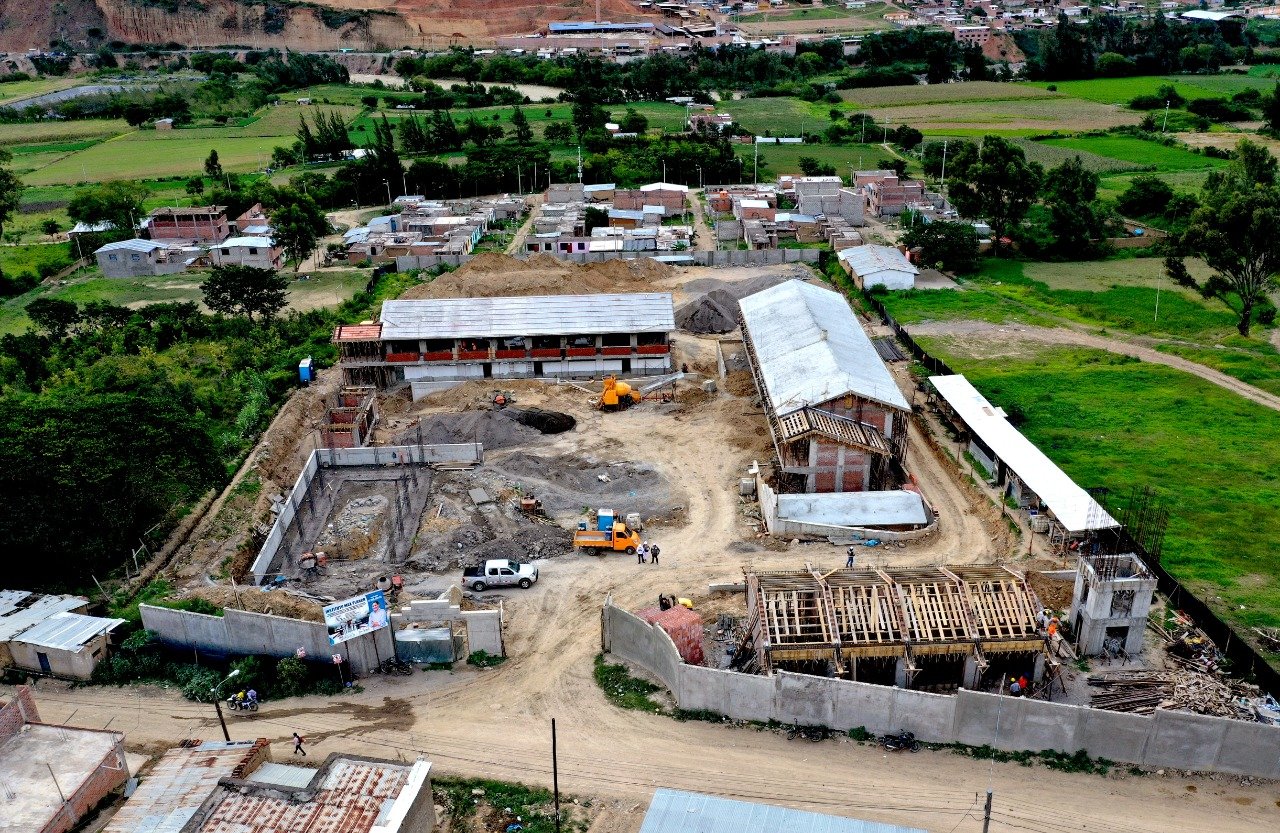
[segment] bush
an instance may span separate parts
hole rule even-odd
[[[304,693],[306,689],[309,675],[306,663],[299,659],[292,657],[285,657],[278,661],[276,667],[275,682],[271,691],[273,697],[284,698],[298,696]]]
[[[472,652],[468,657],[467,663],[474,666],[483,668],[492,667],[499,665],[506,661],[506,657],[492,655],[485,651],[480,650]]]

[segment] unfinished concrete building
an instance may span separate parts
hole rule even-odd
[[[333,403],[327,408],[325,420],[320,429],[322,445],[327,448],[353,448],[366,446],[379,417],[376,401],[376,388],[370,385],[358,386],[343,386],[334,396]]]
[[[1078,560],[1070,618],[1076,638],[1076,649],[1081,655],[1118,657],[1137,656],[1142,650],[1145,631],[1153,596],[1157,588],[1157,579],[1134,553],[1083,556]]]
[[[1044,639],[1037,626],[1038,601],[1023,575],[1006,568],[974,566],[948,567],[818,570],[809,565],[803,570],[747,574],[747,613],[754,667],[767,674],[777,669],[932,691],[982,688],[1022,673],[1039,681],[1044,669]]]
[[[636,376],[665,374],[671,370],[670,335],[675,328],[672,297],[668,292],[490,298],[463,298],[386,301],[378,324],[340,325],[332,337],[338,348],[346,385],[368,385],[383,389],[409,382],[415,399],[464,381],[484,379],[596,378],[609,374]]]

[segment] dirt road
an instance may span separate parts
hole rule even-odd
[[[607,702],[592,678],[592,658],[599,650],[600,605],[607,594],[629,609],[652,603],[663,592],[702,598],[708,582],[740,579],[743,566],[794,568],[806,561],[833,567],[844,559],[838,548],[824,544],[791,545],[757,537],[735,486],[752,459],[764,459],[768,443],[762,417],[747,398],[695,394],[677,407],[645,403],[627,412],[605,415],[588,409],[582,392],[550,386],[522,397],[521,406],[543,405],[575,414],[579,428],[538,449],[540,453],[576,453],[604,460],[646,461],[666,475],[682,495],[684,523],[646,529],[645,537],[662,545],[662,565],[637,564],[631,556],[566,556],[541,563],[541,580],[532,590],[506,592],[508,662],[494,669],[427,672],[408,678],[369,678],[360,694],[265,703],[257,715],[228,717],[233,739],[263,736],[272,740],[277,761],[290,759],[289,735],[296,730],[310,738],[313,761],[335,751],[409,759],[423,754],[443,771],[550,785],[549,719],[558,720],[561,788],[591,800],[598,813],[593,832],[636,833],[652,790],[659,786],[702,791],[951,833],[981,830],[981,802],[988,787],[995,789],[993,831],[1156,833],[1240,833],[1273,828],[1280,801],[1275,786],[1240,786],[1237,779],[1115,775],[1105,778],[969,760],[943,751],[891,756],[845,739],[812,745],[748,727],[691,722],[617,709]],[[124,730],[131,748],[155,753],[181,738],[219,736],[212,709],[158,689],[69,688],[41,682],[35,696],[47,721]],[[953,484],[935,455],[912,434],[909,465],[942,514],[940,534],[930,542],[868,551],[873,563],[906,564],[985,562],[993,559],[992,530],[968,494]],[[707,340],[680,335],[676,360],[707,353]]]
[[[707,223],[702,202],[702,192],[690,190],[687,194],[693,219],[695,238],[693,249],[699,251],[713,251],[716,247],[716,239],[712,230]]]
[[[1280,410],[1280,397],[1204,365],[1128,341],[1109,338],[1070,328],[1050,328],[1012,324],[996,324],[981,321],[957,320],[914,324],[908,328],[913,336],[950,336],[979,338],[989,345],[993,335],[1004,341],[1029,341],[1051,344],[1087,347],[1132,356],[1151,363],[1160,364],[1186,372],[1240,395],[1256,403],[1275,410]]]

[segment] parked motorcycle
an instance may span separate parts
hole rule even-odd
[[[403,660],[394,657],[390,657],[382,662],[375,670],[379,673],[389,674],[393,674],[397,673],[406,676],[411,676],[414,672],[414,668],[412,664]]]
[[[918,752],[921,747],[920,743],[912,732],[906,731],[900,731],[902,732],[886,734],[880,738],[880,743],[883,748],[890,751],[898,751],[907,750],[913,753]]]
[[[809,740],[812,742],[819,742],[828,738],[830,734],[830,730],[822,726],[799,726],[798,721],[788,728],[787,735],[788,741],[798,737]]]

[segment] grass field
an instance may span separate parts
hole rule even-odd
[[[84,271],[63,286],[53,288],[42,286],[16,298],[9,299],[0,305],[0,334],[20,332],[27,328],[26,306],[38,297],[60,298],[81,304],[96,300],[134,307],[150,303],[202,301],[201,284],[208,274],[201,272],[133,279],[102,278],[96,268]],[[306,281],[292,281],[289,292],[289,307],[301,311],[338,305],[363,289],[368,281],[368,273],[357,270],[337,270],[310,273],[312,277]]]
[[[27,273],[39,276],[41,266],[58,270],[71,264],[73,260],[68,243],[60,244],[38,244],[11,246],[0,246],[0,267],[6,274],[13,275]]]
[[[850,164],[859,169],[868,169],[876,167],[877,160],[894,155],[877,144],[828,145],[822,144],[776,145],[760,144],[759,157],[762,167],[767,163],[768,167],[767,174],[762,174],[762,178],[772,179],[781,174],[801,174],[798,162],[801,157],[812,157],[823,163],[835,165],[837,175],[848,177]],[[735,150],[744,163],[744,175],[747,180],[751,179],[754,154],[753,145],[737,145]]]
[[[11,148],[18,146],[103,138],[122,134],[132,129],[122,120],[88,119],[69,121],[52,121],[33,123],[0,124],[0,145]]]
[[[1271,440],[1280,434],[1280,415],[1202,380],[1176,370],[1088,350],[1046,349],[1033,356],[981,361],[944,343],[926,339],[927,348],[969,377],[992,402],[1007,409],[1016,402],[1028,416],[1021,430],[1083,487],[1104,486],[1123,496],[1134,487],[1153,487],[1171,511],[1164,546],[1164,563],[1180,580],[1229,619],[1244,626],[1280,626],[1280,445]]]
[[[73,77],[36,78],[25,81],[19,81],[0,84],[0,103],[12,102],[18,99],[27,98],[61,90],[83,83],[83,78]]]
[[[979,274],[965,283],[963,291],[951,293],[920,291],[893,294],[884,301],[895,317],[905,324],[929,320],[976,319],[999,323],[1012,322],[1053,325],[1068,321],[1143,334],[1170,336],[1187,343],[1211,345],[1237,339],[1234,314],[1219,302],[1205,300],[1193,291],[1171,285],[1163,275],[1163,261],[1158,258],[1124,258],[1099,262],[1039,263],[992,259],[985,261]],[[1258,327],[1256,337],[1239,345],[1266,351],[1267,331]],[[1207,277],[1207,268],[1200,261],[1188,261],[1188,267],[1197,278]],[[1159,295],[1159,317],[1155,317],[1157,291]]]
[[[1228,97],[1232,94],[1248,88],[1269,89],[1273,84],[1265,79],[1237,75],[1218,75],[1214,76],[1143,76],[1127,78],[1104,78],[1074,81],[1042,82],[1021,82],[1025,86],[1043,89],[1051,85],[1056,86],[1058,92],[1076,98],[1107,104],[1126,104],[1133,98],[1140,95],[1154,95],[1163,84],[1173,84],[1181,96],[1189,100],[1210,97]]]
[[[1077,132],[1139,123],[1141,116],[1135,112],[1075,98],[1021,99],[996,102],[976,101],[876,108],[866,110],[878,123],[888,120],[891,125],[905,124],[912,125],[926,134],[966,135],[971,132],[1019,135],[1054,132]]]
[[[30,185],[71,184],[128,178],[140,179],[194,174],[200,171],[210,151],[216,149],[223,167],[233,173],[261,169],[269,160],[274,147],[284,143],[280,137],[257,137],[187,138],[179,136],[157,140],[155,131],[132,133],[117,139],[100,143],[84,151],[68,156],[23,177]]]
[[[841,90],[840,94],[843,99],[859,107],[910,106],[935,103],[988,102],[1034,99],[1059,99],[1068,97],[1060,92],[1050,92],[1041,87],[1019,84],[982,81],[950,84],[896,86],[848,90]]]
[[[1094,153],[1078,148],[1063,147],[1047,142],[1014,137],[1012,141],[1023,149],[1028,160],[1040,163],[1046,170],[1078,156],[1086,169],[1099,173],[1110,173],[1139,169],[1138,165]]]
[[[316,107],[298,106],[291,103],[265,107],[243,126],[231,127],[206,127],[182,128],[166,131],[155,131],[155,138],[162,140],[233,137],[292,137],[297,131],[300,117],[304,116],[313,124],[317,112],[339,112],[346,121],[351,119],[360,111],[359,106],[339,105]]]
[[[854,18],[850,11],[842,8],[796,8],[792,7],[774,11],[768,11],[738,16],[738,23],[757,23],[808,20],[837,20]]]
[[[1117,160],[1133,167],[1147,167],[1164,172],[1169,172],[1216,168],[1227,165],[1227,161],[1194,153],[1180,147],[1172,147],[1130,136],[1087,136],[1065,139],[1050,139],[1042,141],[1044,145],[1084,152]]]
[[[798,136],[802,133],[821,133],[831,122],[827,113],[831,105],[821,105],[821,111],[805,102],[794,98],[750,98],[721,103],[719,110],[730,113],[739,124],[752,133],[771,136]]]
[[[1167,182],[1178,191],[1194,192],[1200,190],[1208,176],[1209,169],[1156,173],[1156,177]],[[1137,174],[1124,174],[1104,175],[1100,181],[1098,195],[1102,198],[1115,199],[1127,188]]]

